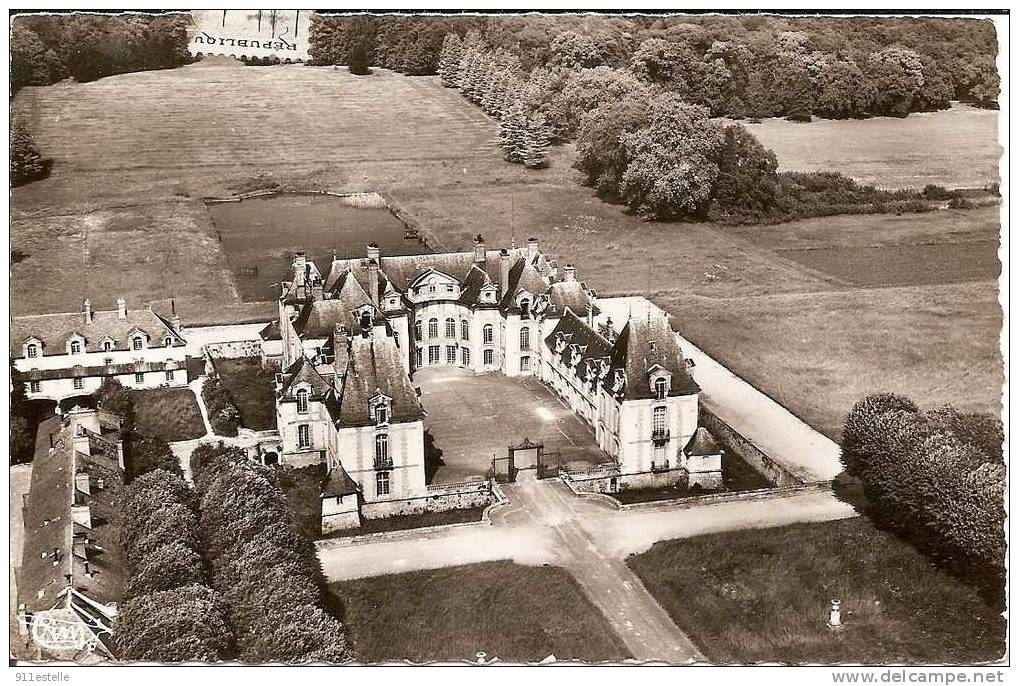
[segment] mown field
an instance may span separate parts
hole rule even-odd
[[[626,561],[680,627],[716,663],[783,662],[787,663],[938,664],[972,664],[1000,659],[1005,650],[1005,620],[972,589],[937,568],[910,545],[877,528],[863,517],[833,522],[802,524],[771,529],[738,531],[657,543],[647,552]],[[831,599],[841,600],[843,631],[834,634],[825,626]]]
[[[356,659],[363,662],[406,661],[417,663],[432,661],[473,661],[479,650],[503,662],[537,662],[553,654],[558,660],[582,660],[588,662],[622,661],[630,655],[597,609],[584,596],[583,591],[567,572],[557,567],[529,567],[506,562],[492,562],[333,583],[332,591],[343,602],[345,623]]]
[[[576,184],[571,145],[555,149],[548,170],[527,170],[501,160],[494,123],[433,78],[406,77],[380,70],[368,77],[354,77],[344,70],[299,66],[246,68],[232,61],[213,60],[170,71],[128,74],[85,84],[64,83],[19,91],[13,109],[29,118],[42,151],[55,159],[52,177],[13,191],[12,246],[20,255],[12,270],[12,313],[76,310],[87,293],[98,307],[112,307],[117,296],[167,309],[171,296],[188,324],[272,318],[272,305],[243,302],[203,198],[278,183],[289,189],[385,190],[420,221],[434,249],[466,249],[479,231],[493,247],[537,236],[546,250],[578,267],[578,276],[603,294],[647,293],[675,316],[675,324],[690,338],[826,433],[837,438],[843,415],[859,396],[882,388],[907,392],[923,405],[955,401],[967,408],[997,412],[1002,374],[997,344],[1000,321],[992,257],[997,209],[816,219],[774,227],[741,228],[640,221]],[[761,124],[783,134],[763,141],[775,147],[785,168],[832,167],[869,182],[892,187],[912,177],[948,185],[984,185],[997,157],[988,111],[959,108],[900,120]],[[895,258],[870,259],[875,245],[892,247]],[[833,250],[826,261],[806,248]]]

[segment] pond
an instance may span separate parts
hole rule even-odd
[[[376,195],[376,202],[356,202],[347,197],[319,194],[277,194],[227,202],[209,202],[207,206],[222,244],[222,249],[242,300],[249,302],[272,300],[279,294],[275,284],[286,278],[295,252],[303,249],[321,270],[326,270],[333,254],[343,258],[364,256],[367,243],[377,242],[383,255],[431,253],[429,247],[418,238],[407,238],[407,228]]]

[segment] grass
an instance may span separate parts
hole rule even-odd
[[[271,366],[264,366],[260,358],[256,356],[241,358],[219,358],[214,362],[223,384],[232,397],[240,412],[242,426],[255,431],[274,429],[276,425],[274,390],[274,381],[275,369]]]
[[[862,518],[834,522],[796,525],[772,529],[739,531],[657,543],[648,552],[628,559],[628,563],[671,616],[713,662],[864,663],[931,663],[970,664],[997,659],[1004,653],[1005,621],[972,590],[936,567],[913,548]],[[825,625],[830,599],[841,599],[845,631],[832,634]]]
[[[313,465],[297,468],[284,464],[278,472],[281,487],[287,500],[287,504],[297,526],[305,537],[314,540],[321,537],[321,498],[323,475],[323,465]]]
[[[144,436],[163,439],[170,442],[195,439],[205,435],[205,428],[197,401],[191,388],[168,387],[131,391],[135,402],[136,430]]]
[[[427,512],[409,515],[400,515],[382,518],[370,519],[362,519],[361,527],[339,531],[328,538],[340,538],[375,533],[395,531],[453,524],[479,522],[486,507],[475,507],[437,512]]]
[[[997,142],[998,112],[957,104],[949,111],[935,113],[918,113],[902,119],[885,117],[862,120],[817,120],[807,125],[779,119],[769,119],[746,127],[766,146],[774,150],[783,171],[810,171],[836,169],[856,178],[860,182],[888,188],[921,187],[931,183],[952,187],[980,187],[998,181],[997,164],[1001,152]]]
[[[741,458],[728,449],[722,453],[722,468],[724,489],[720,491],[714,490],[692,489],[674,486],[651,488],[627,489],[611,495],[615,499],[624,504],[669,500],[722,492],[737,492],[767,488],[773,485],[757,472]]]
[[[565,570],[553,567],[528,567],[506,562],[493,562],[339,582],[331,587],[344,603],[348,638],[359,661],[408,660],[412,662],[473,660],[478,650],[504,662],[537,662],[553,653],[559,660],[616,661],[628,658],[626,650],[597,609],[585,598],[581,589]]]
[[[860,395],[884,388],[910,394],[923,405],[957,402],[969,409],[997,411],[1003,369],[997,347],[1001,317],[987,242],[997,239],[997,208],[812,219],[773,227],[742,228],[641,221],[577,184],[572,145],[552,149],[550,168],[530,171],[500,159],[495,124],[434,78],[407,78],[381,69],[367,79],[324,66],[245,67],[218,60],[165,71],[121,75],[85,84],[65,83],[19,90],[12,109],[28,119],[43,153],[56,159],[51,177],[12,191],[12,247],[20,256],[11,273],[12,313],[76,311],[85,292],[96,307],[113,308],[117,296],[168,310],[171,296],[187,324],[268,320],[276,314],[270,303],[243,303],[226,252],[202,198],[275,184],[288,188],[385,191],[418,220],[434,249],[470,249],[472,236],[482,232],[492,248],[535,235],[548,253],[577,265],[578,275],[602,295],[647,293],[674,316],[677,329],[831,437],[837,437],[843,415]],[[770,120],[750,128],[776,150],[784,169],[832,168],[880,185],[983,185],[992,179],[997,153],[994,130],[997,112],[961,107],[906,118],[800,124]],[[851,269],[842,271],[844,254],[822,264],[786,250],[850,248]],[[927,245],[940,247],[890,249],[899,254],[878,269],[870,246]]]

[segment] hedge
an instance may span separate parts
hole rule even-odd
[[[215,433],[224,436],[236,436],[240,425],[240,412],[232,397],[223,384],[218,374],[213,373],[207,377],[202,389],[202,396],[208,412],[210,423]]]

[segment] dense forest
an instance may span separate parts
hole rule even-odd
[[[437,73],[445,34],[454,33],[463,39],[470,31],[478,37],[479,48],[496,60],[511,60],[515,71],[554,90],[593,68],[611,69],[681,96],[685,101],[708,108],[712,116],[808,118],[813,115],[835,118],[881,115],[904,116],[911,112],[946,108],[952,99],[995,108],[999,84],[995,63],[997,48],[994,26],[988,21],[930,18],[711,16],[636,17],[596,15],[533,15],[477,17],[317,16],[312,22],[311,58],[317,64],[345,64],[354,45],[367,50],[372,64],[413,75]]]
[[[187,48],[187,28],[191,18],[185,13],[158,15],[125,14],[113,15],[75,14],[61,15],[30,15],[17,17],[12,23],[10,42],[12,94],[27,85],[48,85],[69,77],[83,82],[121,73],[175,67],[192,61]]]

